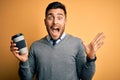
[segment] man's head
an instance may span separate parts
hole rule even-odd
[[[45,16],[47,16],[48,11],[51,9],[55,9],[59,8],[63,10],[66,17],[67,12],[66,11],[65,5],[59,2],[53,2],[51,3],[47,6],[45,13]]]
[[[56,40],[60,38],[63,33],[65,28],[66,18],[66,14],[67,14],[65,6],[61,3],[59,2],[52,2],[54,3],[50,3],[46,9],[45,16],[45,21],[44,19],[46,27],[46,28],[48,32],[48,33],[52,39]]]

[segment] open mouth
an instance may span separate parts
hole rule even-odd
[[[50,29],[50,34],[53,39],[55,39],[59,38],[60,34],[60,28],[55,26],[52,26]]]
[[[55,31],[59,32],[61,30],[58,28],[53,27],[50,29],[54,32],[57,32]]]

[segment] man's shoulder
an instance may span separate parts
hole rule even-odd
[[[46,36],[42,38],[33,42],[31,46],[35,46],[43,43],[47,41]]]
[[[66,35],[68,36],[67,40],[68,38],[67,43],[70,44],[72,46],[76,46],[78,50],[79,49],[83,49],[83,43],[82,39],[73,35],[69,34]]]
[[[68,38],[70,38],[72,40],[78,41],[82,42],[82,39],[73,35],[69,34],[67,34]]]

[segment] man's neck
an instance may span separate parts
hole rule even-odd
[[[65,39],[66,34],[67,33],[63,33],[60,38],[56,40],[56,43],[59,43],[64,37]],[[52,45],[53,41],[52,43],[52,39],[49,34],[47,37],[47,39]]]

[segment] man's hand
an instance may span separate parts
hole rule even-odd
[[[94,39],[92,40],[94,41],[89,42],[91,43],[87,45],[84,41],[83,44],[84,45],[87,56],[91,59],[94,59],[95,58],[95,54],[96,52],[104,43],[105,36],[104,33],[98,33]]]
[[[14,55],[16,58],[23,62],[27,61],[28,59],[28,53],[26,53],[22,55],[19,54],[18,47],[17,48],[15,43],[12,42],[14,41],[11,41],[10,50]]]

